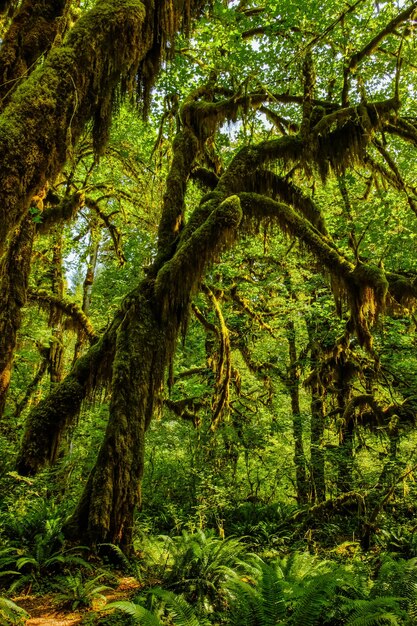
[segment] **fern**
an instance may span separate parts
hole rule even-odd
[[[282,578],[274,566],[268,565],[258,558],[252,571],[253,578],[234,576],[227,585],[230,595],[230,620],[233,625],[240,626],[276,626],[286,614],[286,609]]]
[[[139,596],[138,601],[147,599],[153,611],[135,602],[119,601],[111,603],[106,606],[106,610],[115,609],[121,610],[129,615],[142,626],[161,626],[166,623],[159,618],[159,614],[164,614],[168,613],[171,623],[175,626],[202,626],[207,623],[199,620],[195,614],[192,607],[188,604],[184,598],[168,590],[157,587],[151,590],[144,596]]]
[[[99,599],[106,603],[106,598],[103,594],[103,592],[112,588],[110,586],[97,584],[99,580],[103,578],[104,573],[97,576],[90,580],[84,581],[81,573],[75,575],[70,574],[63,579],[62,592],[58,594],[56,600],[64,606],[69,606],[73,611],[79,607],[90,607],[93,600]]]
[[[7,598],[0,597],[0,624],[9,625],[19,625],[24,623],[29,616],[25,610],[17,605],[12,601]]]
[[[172,618],[174,624],[178,626],[200,626],[201,622],[197,618],[192,608],[183,597],[172,592],[158,587],[152,589],[149,593],[151,595],[159,600],[162,606],[166,607]]]
[[[349,609],[350,617],[345,621],[346,626],[375,626],[384,625],[401,626],[407,618],[407,612],[401,609],[400,604],[401,599],[387,596],[372,599],[358,600],[354,600],[346,604],[346,608]]]
[[[249,567],[246,552],[246,546],[238,539],[234,538],[220,539],[216,537],[206,536],[202,530],[190,535],[184,531],[181,537],[166,538],[166,562],[171,566],[160,573],[164,585],[177,593],[183,593],[187,601],[200,606],[208,605],[214,610],[221,607],[224,600],[226,583],[235,576],[237,572],[245,572]]]
[[[162,626],[162,622],[160,620],[155,614],[144,607],[133,602],[125,601],[117,601],[108,604],[105,608],[110,611],[114,609],[119,610],[129,615],[142,626]]]

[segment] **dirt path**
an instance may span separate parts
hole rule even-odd
[[[74,626],[81,623],[83,617],[86,612],[76,611],[73,612],[60,610],[56,605],[53,595],[39,596],[32,596],[28,595],[14,598],[15,602],[28,613],[30,617],[26,621],[24,626]],[[119,580],[119,586],[115,589],[109,590],[104,593],[108,602],[124,599],[128,599],[131,595],[137,592],[141,585],[134,578],[124,577]],[[93,602],[92,608],[96,610],[103,606],[102,601],[98,606]]]

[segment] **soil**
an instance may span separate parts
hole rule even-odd
[[[81,623],[85,611],[65,611],[59,608],[54,601],[54,595],[37,596],[31,595],[24,595],[12,599],[19,607],[23,608],[30,616],[25,622],[25,626],[74,626]],[[129,577],[124,577],[119,579],[119,583],[117,588],[108,590],[103,593],[107,602],[111,602],[123,599],[127,599],[139,589],[140,585],[136,579]],[[97,610],[103,607],[103,601],[96,603],[93,602],[93,609]]]

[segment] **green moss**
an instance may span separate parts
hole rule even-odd
[[[155,294],[157,305],[161,310],[163,319],[167,319],[172,315],[176,318],[181,318],[185,308],[188,304],[190,297],[196,288],[207,265],[214,260],[221,250],[232,242],[236,236],[238,227],[242,218],[242,212],[239,198],[235,196],[230,196],[214,209],[203,224],[190,234],[187,240],[182,239],[174,257],[162,267],[157,276],[155,283]]]

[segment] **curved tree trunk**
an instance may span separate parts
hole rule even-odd
[[[189,300],[210,260],[228,243],[232,241],[241,219],[240,203],[236,196],[231,196],[214,209],[205,223],[180,244],[174,256],[162,266],[155,280],[147,279],[141,284],[137,298],[132,304],[118,330],[113,370],[110,416],[105,438],[77,509],[65,528],[67,536],[90,544],[110,542],[120,545],[127,551],[131,549],[134,508],[140,501],[140,486],[144,463],[144,436],[163,385],[165,372],[175,349],[177,337],[188,314]]]
[[[3,414],[5,407],[7,394],[9,387],[12,367],[17,338],[17,333],[21,324],[22,308],[26,302],[27,289],[31,263],[32,248],[35,232],[35,225],[30,215],[28,215],[17,230],[11,241],[7,254],[3,260],[0,270],[0,291],[2,295],[0,306],[0,419]]]

